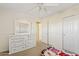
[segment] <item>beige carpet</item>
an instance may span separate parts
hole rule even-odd
[[[41,42],[37,42],[37,46],[33,48],[19,52],[18,52],[14,54],[9,55],[8,52],[4,52],[0,53],[0,56],[40,56],[42,50],[46,48],[48,46],[46,44]]]

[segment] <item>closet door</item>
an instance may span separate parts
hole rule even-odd
[[[49,34],[49,43],[52,47],[53,46],[58,49],[62,49],[62,24],[61,20],[53,20],[49,22],[49,32],[48,30]]]
[[[47,43],[48,34],[47,29],[47,23],[42,23],[42,41],[41,39],[42,42]]]
[[[35,47],[36,45],[36,30],[35,23],[31,23],[31,30],[30,28],[31,32],[29,33],[31,33],[29,37],[29,48]]]
[[[49,25],[49,43],[52,47],[53,46],[55,41],[54,40],[54,31],[52,30],[54,30],[53,26],[54,28],[53,23],[50,22]]]
[[[78,48],[79,42],[79,35],[78,37],[79,33],[79,23],[78,25],[79,21],[79,16],[70,16],[72,17],[68,17],[64,19],[63,28],[63,49],[71,52],[78,53],[79,51],[79,46]]]

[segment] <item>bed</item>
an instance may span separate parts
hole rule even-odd
[[[71,54],[66,52],[62,50],[59,50],[53,47],[49,47],[47,48],[42,50],[41,52],[41,56],[79,56],[79,54]]]

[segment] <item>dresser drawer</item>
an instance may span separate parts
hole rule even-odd
[[[21,43],[24,42],[25,44],[26,40],[11,40],[12,45],[13,44],[17,43]]]
[[[25,50],[25,46],[20,46],[18,47],[13,48],[10,50],[14,53],[19,52]]]
[[[11,44],[12,48],[23,46],[25,46],[25,43],[20,43],[16,44],[12,44],[12,46]]]

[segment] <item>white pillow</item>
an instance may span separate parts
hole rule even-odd
[[[45,56],[56,56],[56,53],[53,52],[49,50],[46,50],[44,53]]]

